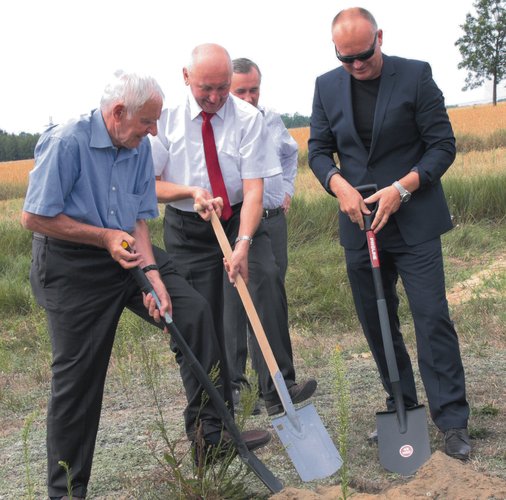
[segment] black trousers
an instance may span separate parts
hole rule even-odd
[[[33,256],[30,277],[34,293],[39,303],[46,310],[53,354],[51,390],[47,419],[48,483],[49,496],[61,496],[67,493],[65,470],[57,462],[63,460],[72,468],[74,495],[85,497],[90,474],[101,409],[105,378],[118,322],[125,306],[154,325],[142,302],[142,295],[131,274],[114,261],[106,250],[88,246],[80,246],[45,238],[34,239],[32,246]],[[176,272],[167,255],[160,249],[154,248],[155,256],[173,304],[173,319],[198,359],[208,373],[219,363],[220,356],[209,303]],[[179,366],[188,404],[184,412],[185,426],[189,440],[193,437],[197,417],[202,420],[204,435],[221,429],[221,422],[211,403],[202,406],[202,388],[176,346],[171,344]],[[218,390],[223,391],[223,384],[218,380]]]
[[[206,222],[198,214],[178,211],[167,205],[164,222],[164,240],[167,252],[183,275],[210,304],[213,312],[214,325],[219,339],[223,364],[227,366],[223,319],[223,284],[224,278],[222,253],[210,222]],[[282,374],[288,387],[295,383],[295,375],[292,350],[288,327],[288,313],[287,302],[278,267],[273,256],[270,240],[262,224],[255,234],[249,257],[249,276],[257,275],[256,279],[250,279],[248,288],[266,335]],[[262,355],[255,362],[258,369],[260,388],[266,400],[276,398],[277,393]],[[234,215],[222,225],[232,245],[238,233],[240,218],[240,207],[234,207]],[[231,384],[227,376],[226,394],[231,401]],[[254,351],[259,354],[260,348],[254,339]]]
[[[437,427],[443,431],[453,428],[467,427],[469,408],[466,398],[464,371],[459,350],[458,338],[449,315],[446,297],[441,243],[439,238],[414,246],[407,246],[403,241],[395,225],[388,225],[384,234],[378,233],[378,244],[381,271],[391,330],[405,404],[409,406],[417,403],[417,395],[411,362],[400,329],[398,314],[399,299],[395,288],[400,275],[407,296],[415,327],[419,369],[426,393],[432,418]],[[345,250],[347,269],[358,316],[379,371],[382,383],[388,395],[387,406],[391,409],[394,405],[384,352],[368,250],[366,246],[359,250]]]

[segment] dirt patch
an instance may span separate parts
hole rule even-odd
[[[474,274],[466,280],[454,286],[447,294],[447,300],[450,305],[457,305],[470,300],[473,295],[473,292],[487,279],[491,278],[498,272],[506,269],[506,256],[503,255],[498,258],[487,268]],[[490,295],[492,292],[489,290],[486,294]]]
[[[471,466],[454,459],[449,458],[443,452],[436,451],[429,460],[419,469],[414,478],[402,485],[390,487],[381,493],[373,494],[352,493],[351,498],[358,500],[374,499],[381,500],[393,500],[416,499],[439,498],[449,500],[485,500],[506,498],[506,481],[496,477],[491,477],[487,475],[473,470]],[[340,486],[319,488],[315,491],[291,488],[287,488],[275,495],[271,496],[271,500],[330,500],[342,498],[342,491]]]

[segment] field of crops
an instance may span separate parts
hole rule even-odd
[[[471,106],[459,108],[450,108],[448,111],[455,135],[471,134],[480,137],[485,137],[500,129],[506,128],[506,102],[501,102],[495,107],[490,104]],[[301,151],[307,149],[307,143],[309,136],[309,127],[302,127],[288,130],[297,142]]]

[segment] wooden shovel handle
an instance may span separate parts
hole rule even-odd
[[[255,307],[252,300],[249,292],[242,276],[238,273],[235,284],[257,340],[267,365],[272,379],[280,371],[269,343]],[[232,250],[231,246],[219,219],[215,212],[211,211],[211,221],[213,228],[221,249],[227,261],[231,262]]]

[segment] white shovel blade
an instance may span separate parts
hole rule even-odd
[[[272,422],[274,428],[302,480],[306,482],[313,480],[326,478],[336,472],[342,466],[342,460],[340,455],[312,404],[308,404],[295,410],[296,415],[299,421],[299,430],[292,424],[286,415],[274,418]]]

